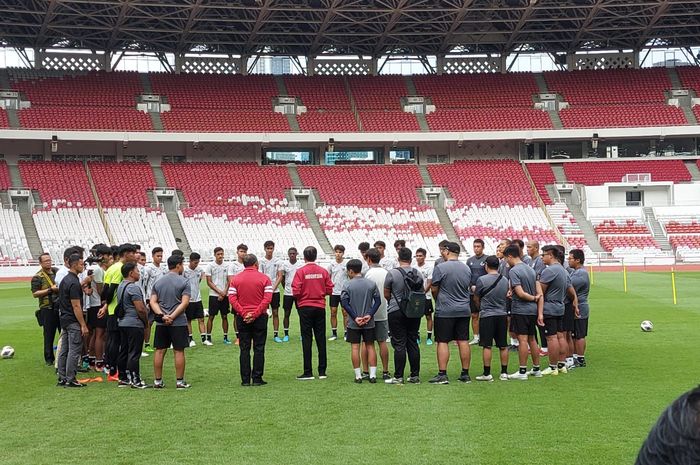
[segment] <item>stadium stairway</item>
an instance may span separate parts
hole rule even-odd
[[[564,170],[563,165],[559,164],[552,164],[551,167],[555,177],[557,183],[566,183],[568,182]]]
[[[669,77],[673,89],[683,89],[688,86],[684,86],[675,68],[671,67],[667,69],[667,73]],[[691,107],[681,106],[681,110],[683,111],[688,124],[693,125],[698,125],[697,119]]]
[[[275,75],[275,80],[278,90],[279,96],[287,96],[289,95],[283,76],[279,75]],[[286,118],[290,128],[292,132],[301,132],[301,131],[296,114],[285,114]]]
[[[323,251],[327,255],[333,255],[333,247],[323,229],[315,212],[314,208],[310,208],[310,204],[314,204],[316,202],[310,202],[305,205],[304,206],[303,210],[308,221],[310,228]],[[300,187],[304,186],[295,164],[291,163],[287,165],[288,172],[292,182],[293,187]],[[318,201],[317,192],[313,189],[313,194]]]
[[[8,120],[8,124],[10,128],[21,128],[21,125],[17,111],[13,109],[6,109],[5,111]],[[9,74],[6,68],[2,68],[0,71],[0,89],[6,89],[8,90],[12,88],[10,81]]]
[[[149,118],[150,116],[152,126],[155,131],[163,132],[165,130],[160,113],[154,112],[149,112]],[[143,90],[144,94],[152,94],[153,92],[152,87],[148,73],[139,73],[139,76]]]
[[[545,79],[542,73],[534,73],[533,76],[538,87],[539,93],[549,93],[548,87]],[[558,112],[555,110],[548,110],[547,112],[552,124],[554,129],[563,129],[564,127]]]
[[[37,259],[44,251],[40,241],[29,203],[27,199],[19,199],[16,203],[21,222],[30,252],[33,258]]]
[[[156,186],[159,187],[164,188],[169,186],[167,186],[167,182],[166,180],[163,172],[161,166],[159,166],[151,165],[155,181],[156,181]]]
[[[346,93],[350,102],[351,109],[353,113],[359,132],[364,132],[362,123],[357,107],[355,99],[352,93],[350,85],[346,76],[343,76],[343,82]]]
[[[408,96],[417,96],[418,94],[411,76],[407,74],[404,78],[406,88],[408,92]],[[425,114],[421,113],[416,113],[415,115],[418,121],[421,131],[425,132],[429,132],[430,130]]]
[[[692,181],[700,181],[700,170],[699,170],[695,160],[685,160],[684,162],[686,167],[690,173]]]
[[[571,213],[574,217],[588,245],[594,253],[603,253],[605,251],[601,245],[592,225],[590,221],[586,217],[580,206],[574,203],[570,193],[564,193],[561,197],[566,203]]]
[[[647,220],[653,235],[654,239],[663,251],[672,251],[672,248],[664,231],[662,227],[656,217],[654,211],[652,207],[644,207],[643,210],[645,217]]]
[[[8,164],[9,173],[11,178],[12,186],[16,188],[23,188],[24,184],[17,164],[11,164],[13,165]]]
[[[461,244],[463,250],[467,250],[462,243],[446,210],[443,205],[431,205],[436,213],[442,229],[446,235],[449,241]],[[426,165],[418,165],[419,172],[424,186],[430,186],[434,185],[431,177]],[[448,189],[443,186],[444,198],[451,199]],[[418,196],[423,199],[422,191]]]

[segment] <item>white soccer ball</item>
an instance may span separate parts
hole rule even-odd
[[[9,346],[4,346],[0,352],[0,356],[4,359],[8,359],[13,357],[15,353],[15,352],[14,348],[8,345]]]
[[[654,327],[652,322],[648,320],[645,320],[641,322],[640,327],[643,332],[650,332],[652,331]]]

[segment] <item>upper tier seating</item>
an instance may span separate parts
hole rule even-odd
[[[397,208],[414,207],[420,203],[416,189],[422,185],[422,180],[417,167],[413,165],[340,165],[336,166],[300,166],[298,171],[304,186],[318,189],[319,194],[323,202],[330,205],[355,205],[388,206]]]
[[[682,109],[664,104],[659,103],[655,104],[645,104],[630,106],[621,105],[599,106],[593,105],[570,107],[560,111],[560,117],[565,128],[633,127],[656,126],[679,126],[688,124]]]
[[[9,122],[8,118],[7,113],[4,109],[0,109],[0,128],[9,128]]]
[[[621,182],[623,177],[627,174],[642,174],[649,173],[653,182],[661,181],[682,182],[689,182],[692,178],[682,160],[645,160],[643,161],[607,161],[573,162],[564,163],[564,170],[568,181],[580,184],[591,185],[599,185],[607,183]]]
[[[12,187],[12,182],[7,163],[3,160],[0,160],[0,190],[6,190]]]
[[[564,71],[543,72],[549,92],[561,94],[566,102],[573,106],[581,105],[632,104],[657,103],[665,103],[665,92],[672,87],[666,68],[646,68],[637,70],[627,69]]]
[[[132,72],[93,72],[81,74],[62,74],[29,70],[12,70],[11,75],[12,88],[21,92],[30,100],[32,107],[18,112],[22,127],[27,128],[90,130],[150,131],[153,129],[149,116],[136,110],[137,96],[143,93],[138,73]]]
[[[310,77],[298,76],[284,76],[288,95],[300,98],[302,104],[307,107],[307,112],[297,116],[300,129],[305,132],[355,132],[359,130],[351,108],[349,96],[346,90],[343,77],[337,76],[314,76]]]
[[[467,109],[439,109],[433,113],[426,115],[429,127],[433,131],[468,131],[491,130],[544,129],[553,129],[550,118],[546,112],[529,108],[469,108]]]
[[[171,111],[160,114],[165,128],[165,130],[174,132],[289,132],[290,128],[285,116],[271,111],[251,110],[232,110],[173,107]]]
[[[389,110],[370,111],[360,111],[360,118],[362,122],[364,131],[369,132],[420,132],[421,128],[415,115],[411,113],[407,113],[400,110],[388,111]]]
[[[552,185],[556,183],[556,179],[551,167],[551,164],[547,163],[527,163],[525,166],[531,177],[542,200],[546,205],[550,205],[553,203],[546,189],[546,185]]]
[[[507,74],[469,74],[461,75],[455,74],[438,76],[430,75],[412,76],[418,95],[429,97],[438,108],[512,108],[516,107],[527,108],[533,108],[532,96],[539,92],[538,87],[533,74],[525,73],[509,73]]]
[[[153,247],[159,246],[164,249],[164,257],[169,257],[171,251],[178,248],[165,213],[157,210],[142,208],[104,208],[104,214],[112,237],[116,243],[133,243],[140,244],[149,258]]]
[[[156,184],[150,163],[136,163],[90,162],[88,166],[103,208],[114,207],[149,207],[150,203],[146,191],[155,188]]]
[[[27,242],[19,214],[16,210],[7,208],[0,208],[0,265],[4,265],[21,264],[32,258]]]
[[[96,204],[88,182],[87,174],[82,163],[76,162],[20,161],[18,165],[24,186],[29,189],[38,190],[45,207],[61,207],[65,206],[72,207],[80,206],[87,207],[95,207]]]
[[[353,76],[347,78],[348,82],[350,88],[358,110],[379,110],[402,111],[400,98],[408,95],[404,76]]]

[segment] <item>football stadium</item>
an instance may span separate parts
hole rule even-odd
[[[700,284],[700,1],[660,0],[162,0],[6,0],[0,8],[0,464],[112,463],[489,464],[700,464],[700,362],[697,354]]]

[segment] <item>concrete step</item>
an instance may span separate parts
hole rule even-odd
[[[561,197],[566,203],[569,209],[574,217],[582,232],[586,241],[593,252],[600,253],[605,252],[599,241],[592,225],[585,215],[581,208],[572,201],[571,194],[565,194]]]
[[[452,242],[455,242],[461,245],[462,250],[466,250],[455,230],[453,225],[446,211],[443,207],[438,206],[434,208],[441,226],[446,235],[448,240]]]
[[[187,257],[191,253],[191,249],[187,238],[183,228],[177,211],[167,211],[166,209],[165,213],[169,223],[175,239],[178,248],[184,252]]]
[[[644,207],[643,210],[646,219],[650,227],[652,233],[655,240],[663,251],[672,251],[672,248],[664,231],[661,225],[656,218],[652,207]]]
[[[554,129],[564,129],[563,124],[563,123],[558,112],[554,110],[548,110],[547,112]]]
[[[686,167],[690,173],[691,175],[691,179],[694,181],[700,181],[700,170],[699,170],[695,160],[685,160],[684,162]]]
[[[432,186],[433,182],[426,165],[418,165],[418,167],[422,181],[424,186]]]
[[[24,186],[18,166],[19,165],[13,164],[8,165],[10,177],[12,183],[12,187],[19,188],[23,188]]]
[[[533,75],[537,84],[539,93],[549,93],[548,87],[545,79],[542,73],[534,73]]]
[[[10,198],[9,194],[5,191],[0,191],[0,205],[4,206],[8,206],[12,204],[11,198]]]
[[[161,116],[161,114],[156,112],[149,112],[149,118],[150,116],[152,126],[155,131],[161,132],[165,131]]]
[[[151,84],[149,75],[146,73],[139,73],[139,77],[142,87],[144,95],[145,94],[153,94],[152,86]]]
[[[683,111],[687,121],[689,125],[698,125],[698,121],[694,113],[691,108],[684,106],[680,106],[681,110]]]
[[[331,244],[322,228],[317,216],[314,210],[306,208],[304,211],[308,221],[311,229],[315,236],[324,253],[329,256],[333,254],[333,247]]]
[[[38,258],[43,252],[43,248],[41,244],[33,217],[27,206],[24,208],[19,208],[19,214],[27,242],[32,258],[38,259]]]
[[[676,69],[673,67],[667,67],[666,70],[672,85],[673,90],[674,89],[680,89],[684,88]]]
[[[296,164],[290,163],[291,164],[287,164],[288,172],[292,181],[293,188],[294,187],[302,187],[303,183],[298,173],[298,172]]]
[[[158,187],[168,187],[167,184],[164,174],[162,170],[162,167],[160,166],[151,165],[157,188]]]
[[[553,164],[551,167],[557,183],[566,183],[568,182],[563,168],[563,165],[559,164]]]

